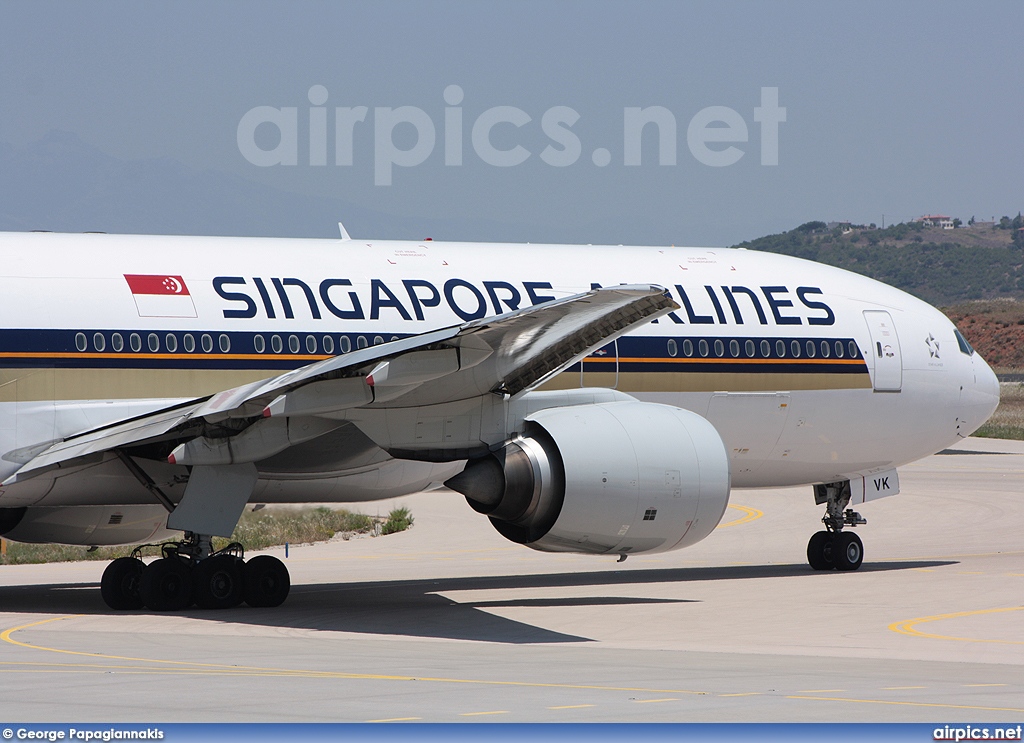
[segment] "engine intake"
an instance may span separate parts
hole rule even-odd
[[[490,456],[470,461],[463,472],[446,482],[447,486],[465,495],[472,508],[489,516],[497,531],[510,540],[543,551],[631,554],[675,550],[699,542],[717,526],[729,501],[729,459],[719,434],[707,420],[691,412],[666,405],[633,401],[548,409],[529,415],[521,435]]]

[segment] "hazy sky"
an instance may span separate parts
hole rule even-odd
[[[1020,2],[715,2],[425,2],[135,3],[3,2],[0,12],[0,142],[22,147],[54,129],[72,132],[109,155],[126,160],[170,159],[196,169],[221,171],[292,192],[334,198],[401,217],[490,220],[511,225],[508,233],[575,241],[723,245],[790,228],[811,219],[887,222],[935,212],[968,218],[1017,213],[1024,205],[1024,3]],[[252,108],[295,109],[297,163],[261,167],[248,160],[239,145],[239,124]],[[625,165],[629,107],[675,121],[675,164],[659,164],[659,136],[654,123],[643,129],[641,165]],[[786,120],[778,123],[777,166],[772,164],[754,108],[762,106],[762,89],[775,89]],[[352,165],[337,165],[336,132],[348,132],[334,108],[368,107],[364,119],[351,129]],[[280,125],[264,122],[248,138],[258,148],[277,153]],[[392,185],[380,185],[381,163],[404,156],[422,163],[391,167]],[[311,89],[326,121],[326,138],[311,131]],[[739,160],[718,167],[705,162],[728,148]],[[487,134],[491,155],[475,144],[474,126]],[[516,155],[530,155],[519,165],[489,164]],[[461,88],[461,100],[445,102],[448,86]],[[462,165],[446,164],[459,141]],[[435,133],[433,148],[425,148],[424,125]],[[327,165],[310,165],[317,157],[322,140]],[[530,120],[510,123],[512,108]],[[730,142],[706,141],[716,130]],[[419,115],[419,124],[395,122]]]

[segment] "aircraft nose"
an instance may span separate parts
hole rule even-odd
[[[971,359],[972,365],[973,379],[968,379],[961,392],[961,420],[967,424],[968,430],[972,432],[981,426],[994,412],[999,404],[1000,392],[998,379],[989,365],[978,353],[974,353]]]

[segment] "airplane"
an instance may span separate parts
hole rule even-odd
[[[740,249],[353,240],[342,227],[340,240],[33,233],[0,233],[0,294],[5,301],[0,360],[0,534],[10,540],[95,546],[159,542],[162,556],[145,564],[139,549],[106,565],[99,589],[106,604],[115,610],[278,606],[286,599],[291,581],[283,562],[266,554],[246,560],[242,544],[214,551],[211,538],[230,536],[247,503],[360,503],[443,487],[457,491],[508,540],[541,551],[627,556],[681,549],[708,537],[724,515],[732,489],[809,485],[825,526],[808,541],[807,559],[813,570],[857,570],[864,547],[852,528],[867,522],[853,507],[900,491],[897,467],[940,451],[975,431],[998,406],[999,384],[991,369],[942,312],[904,292],[854,273],[800,259]]]

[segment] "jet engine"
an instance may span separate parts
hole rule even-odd
[[[157,541],[181,533],[166,530],[167,512],[161,505],[121,505],[117,506],[83,506],[0,508],[0,535],[15,541],[31,543],[56,543],[74,545],[94,545],[105,546]]]
[[[728,504],[730,485],[729,461],[722,439],[709,421],[692,412],[662,404],[626,401],[546,409],[528,416],[520,434],[495,453],[469,462],[463,472],[446,482],[447,486],[465,495],[472,508],[487,515],[498,531],[509,540],[543,551],[623,555],[679,549],[700,541],[718,525]]]

